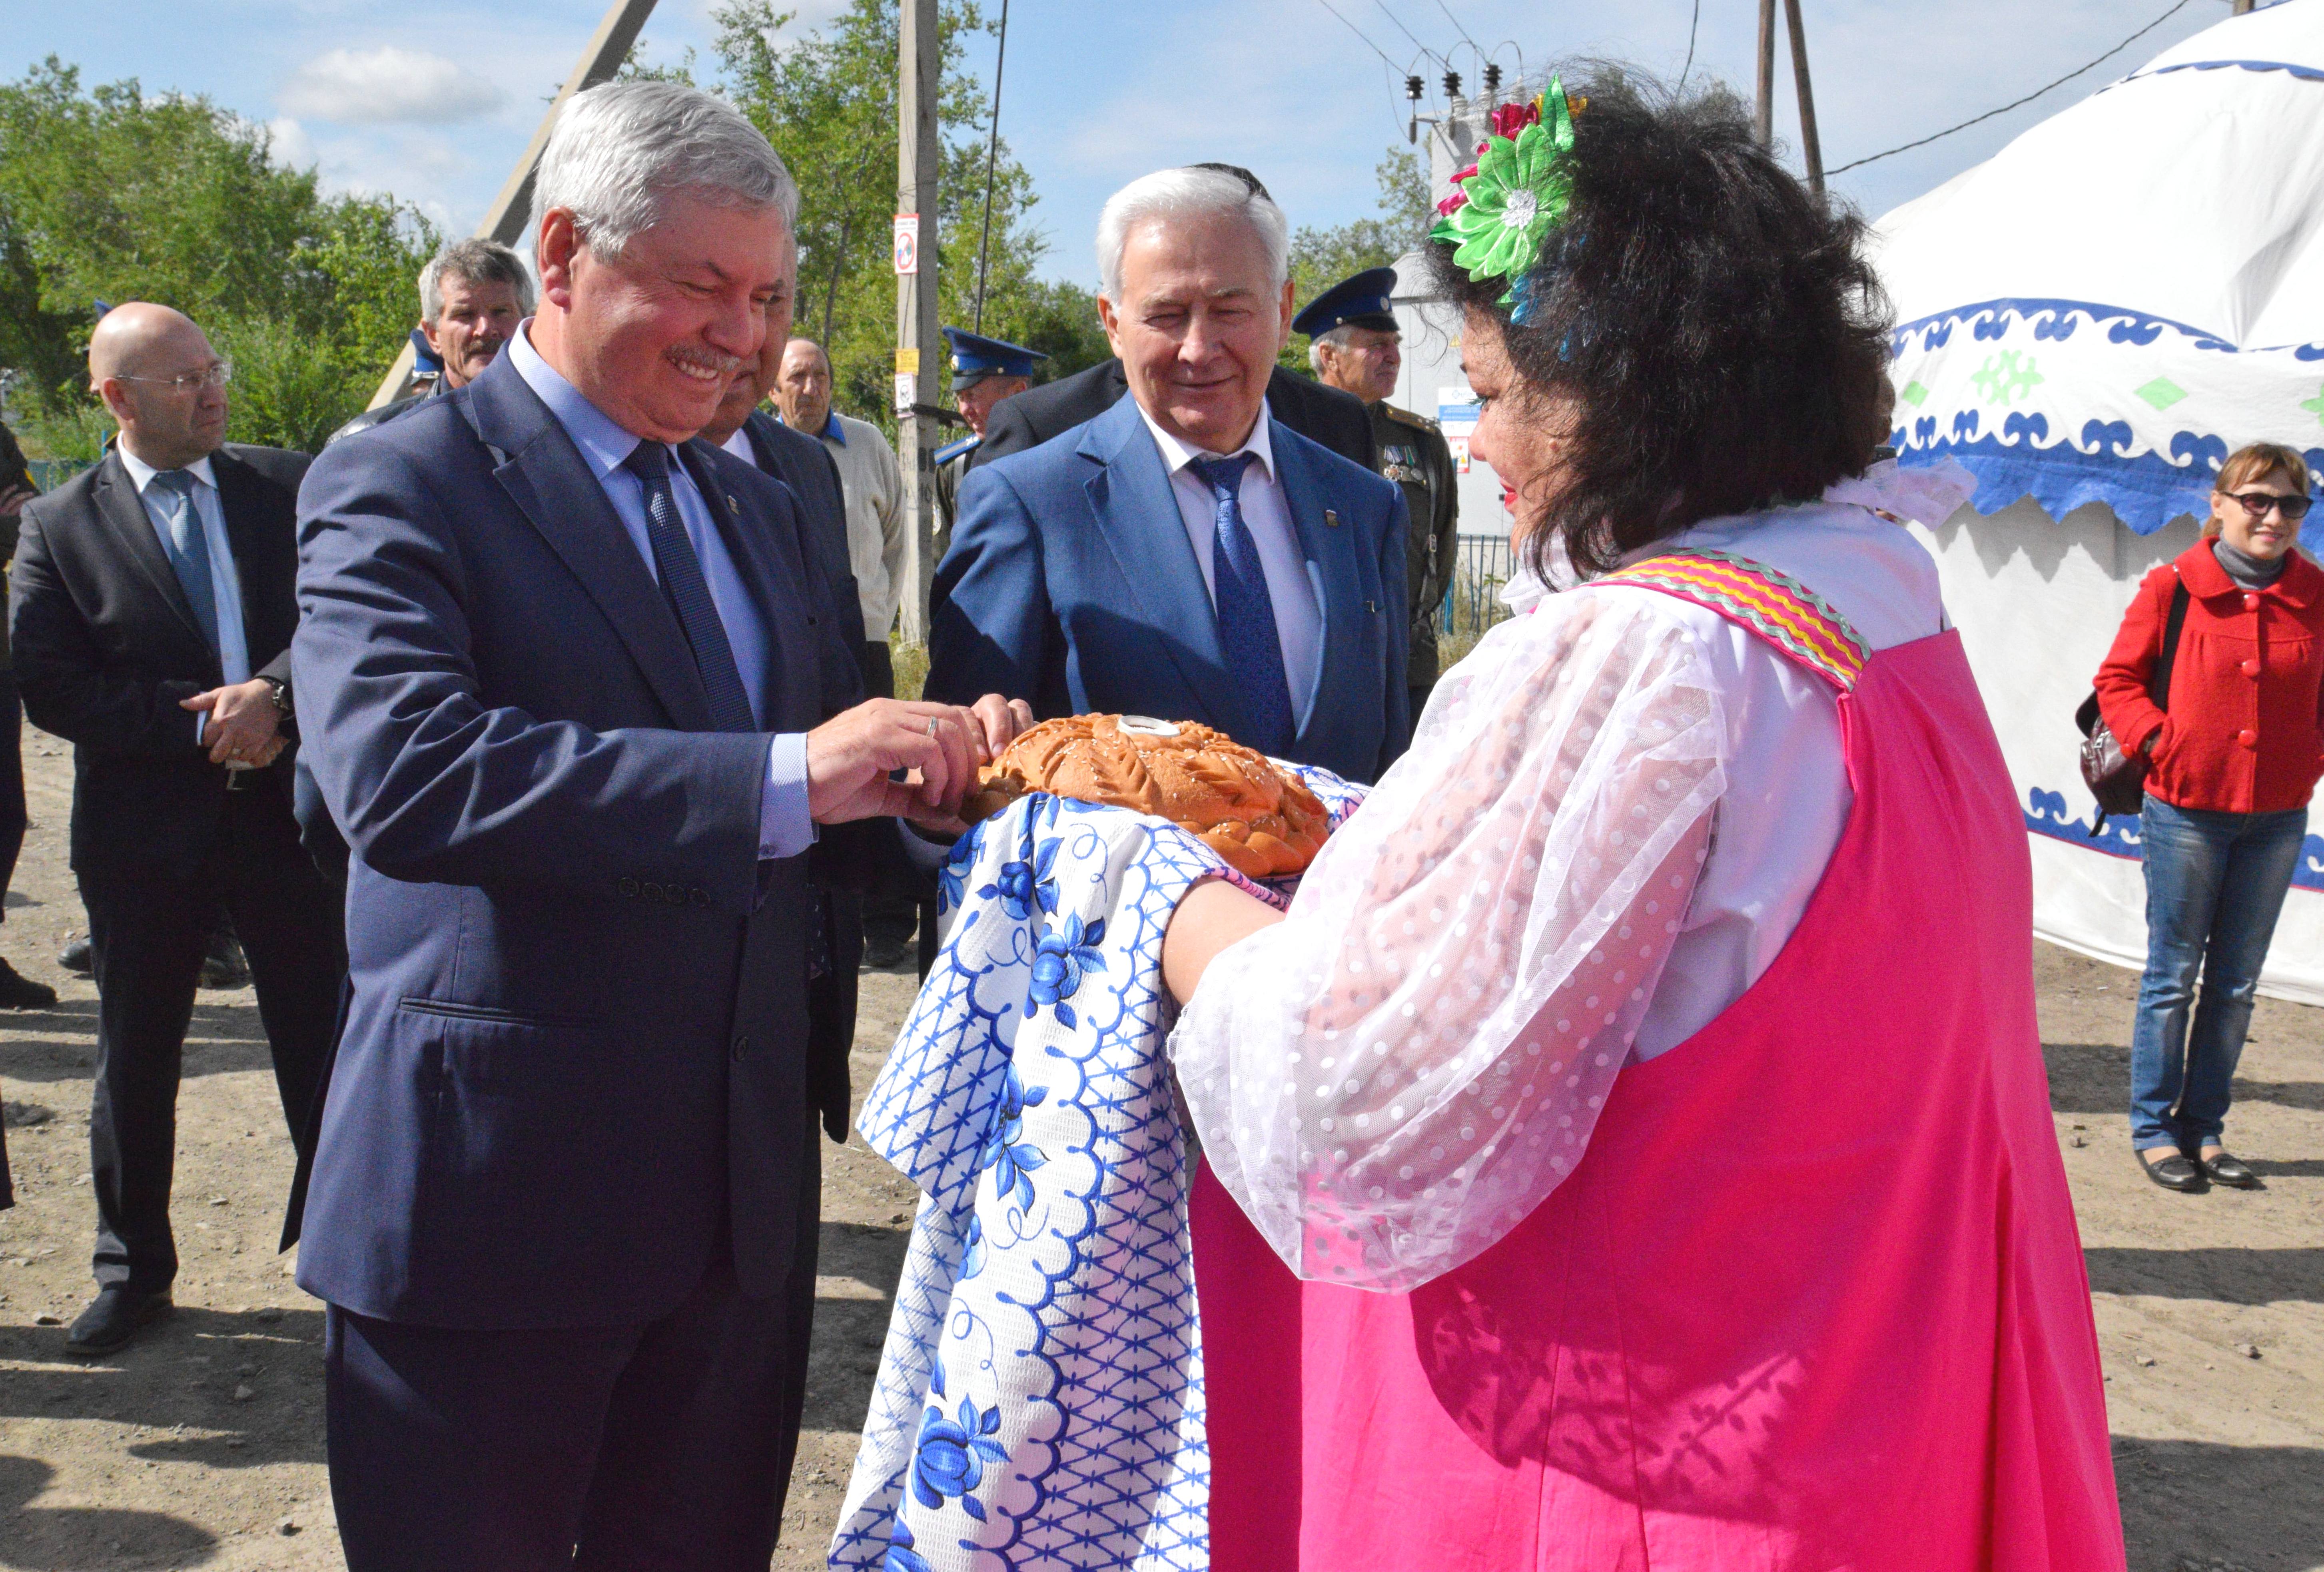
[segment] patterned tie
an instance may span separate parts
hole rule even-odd
[[[197,478],[184,468],[157,471],[148,483],[148,491],[161,493],[168,523],[169,558],[205,637],[214,653],[221,649],[211,562],[204,525],[192,499]]]
[[[651,545],[662,589],[678,617],[690,646],[706,694],[715,731],[754,733],[759,728],[701,565],[677,509],[669,474],[669,450],[659,442],[641,441],[622,464],[642,483]]]
[[[1189,465],[1211,488],[1216,505],[1213,571],[1216,622],[1230,676],[1244,699],[1253,733],[1239,740],[1264,753],[1279,756],[1288,751],[1296,738],[1294,713],[1274,610],[1256,543],[1243,518],[1238,495],[1245,469],[1259,455],[1248,451],[1230,456],[1191,459]]]

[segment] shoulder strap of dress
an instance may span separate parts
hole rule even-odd
[[[1693,547],[1651,557],[1590,582],[1591,585],[1626,584],[1656,591],[1696,604],[1738,624],[1793,662],[1844,693],[1852,691],[1872,652],[1845,617],[1812,589],[1766,565],[1735,555],[1706,547]]]

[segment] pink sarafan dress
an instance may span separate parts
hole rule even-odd
[[[1614,577],[1716,611],[1836,692],[1852,810],[1812,896],[1774,963],[1704,1029],[1612,1077],[1569,1172],[1536,1156],[1513,1179],[1497,1162],[1565,1145],[1574,1117],[1547,1089],[1632,1026],[1617,963],[1649,920],[1643,896],[1702,857],[1689,831],[1647,847],[1638,879],[1598,888],[1575,852],[1543,901],[1600,915],[1588,962],[1536,1001],[1489,1064],[1446,1080],[1428,1061],[1425,1001],[1407,1037],[1388,1031],[1406,973],[1371,942],[1417,914],[1391,901],[1316,956],[1278,958],[1277,989],[1305,999],[1386,965],[1375,995],[1324,1026],[1312,1005],[1283,1063],[1237,1056],[1217,1011],[1179,1066],[1211,1152],[1193,1206],[1213,1457],[1213,1565],[1220,1572],[2107,1572],[2125,1564],[2088,1286],[2047,1098],[2031,987],[2030,871],[2020,811],[1955,632],[1868,652],[1813,593],[1751,562],[1713,552],[1655,557]],[[1627,722],[1613,682],[1541,769],[1545,790],[1588,763],[1610,730],[1683,731],[1684,704]],[[1492,897],[1455,904],[1438,887],[1426,899],[1465,951],[1534,963],[1537,910],[1492,929]],[[1684,740],[1645,736],[1629,778],[1646,805],[1717,784]],[[1554,823],[1496,837],[1472,878],[1559,855]],[[1512,740],[1469,767],[1490,780],[1527,768],[1521,712],[1471,731]],[[1590,841],[1602,850],[1634,818],[1619,795]],[[1410,872],[1344,873],[1377,892],[1420,887]],[[1420,982],[1418,1000],[1487,981],[1453,972]],[[1587,626],[1553,655],[1567,665],[1591,654]]]

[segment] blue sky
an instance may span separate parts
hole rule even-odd
[[[1425,45],[1477,82],[1476,41],[1505,62],[1600,54],[1675,75],[1686,53],[1693,0],[1330,0],[1369,44],[1316,0],[1012,0],[1001,127],[1042,196],[1035,216],[1054,242],[1044,271],[1093,284],[1089,237],[1104,196],[1138,173],[1205,158],[1244,163],[1259,171],[1296,224],[1336,224],[1371,211],[1376,161],[1403,133],[1402,76],[1408,61],[1434,87],[1443,65],[1421,56]],[[100,82],[134,76],[150,90],[193,91],[277,130],[277,152],[317,166],[330,187],[393,191],[456,231],[470,228],[495,193],[604,9],[593,0],[181,0],[176,4],[0,0],[0,71],[13,78],[51,52]],[[2018,97],[2097,55],[2168,8],[2167,0],[1805,0],[1805,16],[1825,161],[1834,166],[1920,136]],[[1874,216],[1988,156],[2021,131],[2229,14],[2227,0],[2192,1],[2099,69],[2005,117],[1838,179],[1836,188]],[[1702,0],[1692,69],[1749,87],[1757,6],[1751,0]],[[715,0],[663,0],[644,34],[651,59],[674,61],[691,45],[708,59]],[[1779,51],[1778,134],[1795,127],[1787,51]],[[800,27],[835,9],[834,0],[798,0]],[[980,38],[971,62],[989,85],[992,41]]]

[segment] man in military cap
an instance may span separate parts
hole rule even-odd
[[[949,544],[958,488],[985,433],[987,419],[996,405],[1030,387],[1035,363],[1047,358],[1047,354],[956,328],[941,329],[951,347],[953,391],[956,404],[972,434],[940,448],[936,455],[937,515],[935,550],[939,563]]]
[[[1451,581],[1456,561],[1458,502],[1455,462],[1435,421],[1385,402],[1396,387],[1401,365],[1400,334],[1390,307],[1397,273],[1385,266],[1359,273],[1317,296],[1294,321],[1293,330],[1311,336],[1310,362],[1321,382],[1364,400],[1370,420],[1380,473],[1404,489],[1412,523],[1407,536],[1409,630],[1406,676],[1416,724],[1438,674],[1435,616]]]

